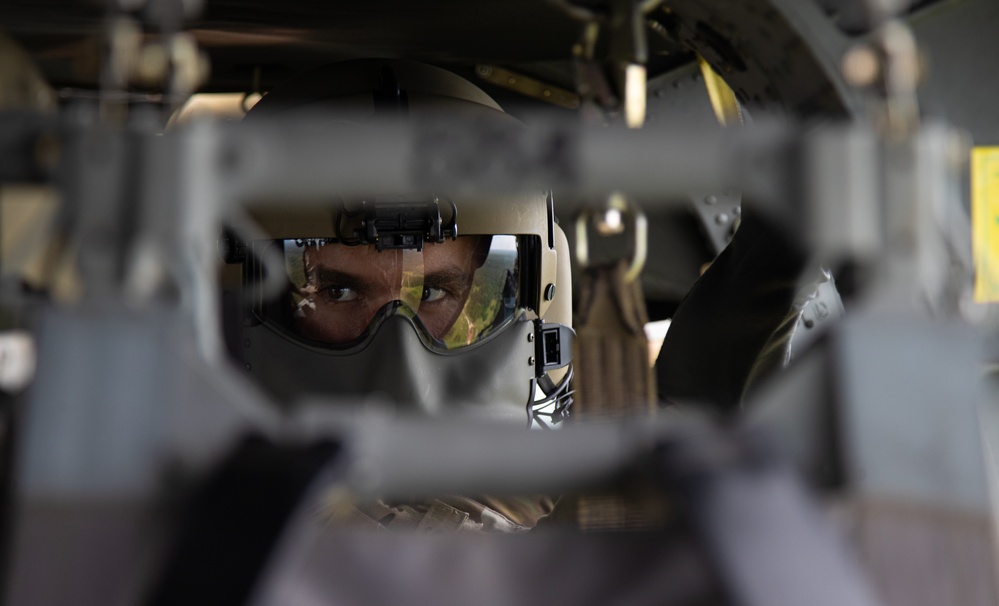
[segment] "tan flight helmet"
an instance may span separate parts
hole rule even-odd
[[[571,399],[571,291],[568,243],[555,219],[551,192],[487,196],[470,201],[430,191],[413,194],[330,200],[306,205],[283,199],[254,209],[252,217],[269,239],[242,244],[243,255],[229,261],[242,264],[242,317],[238,333],[227,337],[240,364],[280,401],[288,405],[305,396],[331,396],[335,399],[392,401],[400,409],[432,414],[471,413],[549,427],[565,418]],[[470,119],[512,129],[523,128],[478,87],[447,70],[408,61],[364,59],[331,64],[303,74],[269,92],[247,115],[243,122],[251,124],[306,116],[354,130],[383,120]],[[277,297],[265,297],[258,291],[268,272],[281,271],[289,286]],[[284,266],[275,271],[275,258]]]

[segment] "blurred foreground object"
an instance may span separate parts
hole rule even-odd
[[[56,105],[56,96],[29,56],[11,39],[0,31],[0,110],[54,110]]]

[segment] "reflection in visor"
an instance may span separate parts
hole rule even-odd
[[[377,251],[374,245],[344,245],[332,239],[290,239],[277,242],[284,254],[285,267],[290,283],[290,297],[281,302],[285,313],[270,313],[265,320],[286,324],[285,328],[307,340],[334,345],[347,345],[365,337],[379,313],[384,310],[414,318],[435,345],[449,350],[477,343],[517,312],[519,276],[517,238],[513,236],[478,236],[472,235],[438,243],[427,243],[421,251],[409,249]]]

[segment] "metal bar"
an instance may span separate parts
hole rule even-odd
[[[316,125],[322,122],[307,121],[250,125],[225,134],[219,173],[230,199],[251,204],[277,200],[300,199],[307,201],[334,195],[369,195],[374,187],[380,192],[393,193],[434,188],[473,202],[475,191],[512,192],[554,188],[561,192],[560,210],[571,197],[623,191],[657,200],[682,197],[694,189],[750,188],[770,197],[788,178],[781,160],[793,132],[784,125],[770,125],[737,131],[695,130],[688,132],[650,128],[639,130],[582,128],[572,123],[551,123],[514,132],[498,132],[473,123],[380,125],[356,129]]]

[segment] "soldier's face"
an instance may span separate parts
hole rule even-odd
[[[309,246],[303,256],[306,285],[300,292],[302,296],[294,320],[296,331],[304,337],[317,341],[336,344],[348,342],[360,336],[378,311],[389,302],[401,300],[415,310],[430,334],[439,339],[446,334],[460,314],[469,295],[475,270],[481,262],[478,252],[480,237],[462,237],[457,240],[425,245],[422,252],[395,250],[377,251],[373,245],[345,246]]]

